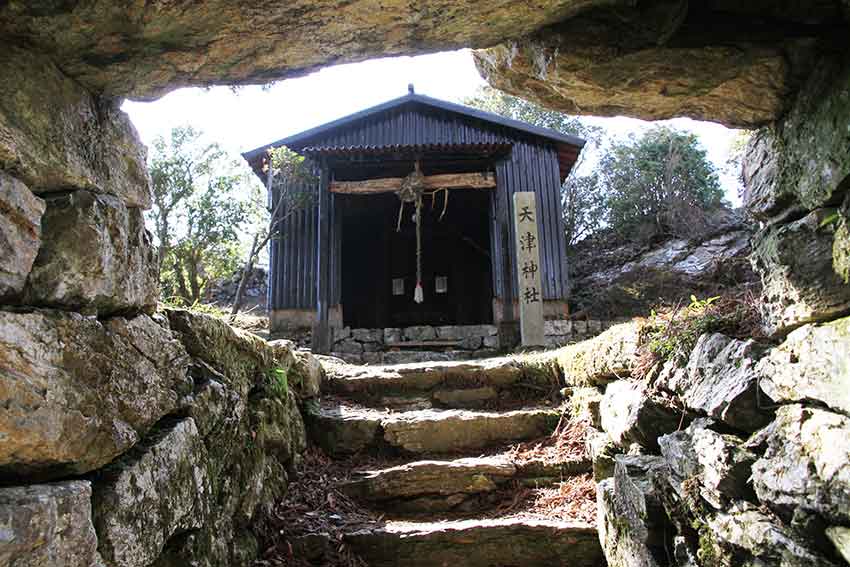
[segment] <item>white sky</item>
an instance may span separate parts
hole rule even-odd
[[[468,49],[413,57],[386,58],[325,68],[308,76],[278,82],[268,87],[244,87],[234,91],[226,87],[206,89],[181,89],[150,103],[128,101],[123,105],[147,145],[158,135],[166,136],[173,127],[188,124],[202,131],[208,140],[217,142],[234,155],[363,109],[407,93],[407,83],[413,83],[417,93],[456,102],[473,93],[485,83],[476,70]],[[681,119],[664,122],[696,133],[719,171],[722,167],[735,131],[713,123]],[[615,118],[586,118],[591,122],[605,128],[610,136],[623,136],[649,127],[652,123],[619,117]],[[721,173],[721,181],[728,200],[736,206],[740,204],[735,177]]]

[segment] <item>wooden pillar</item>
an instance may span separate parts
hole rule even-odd
[[[515,192],[514,197],[514,216],[516,240],[516,270],[518,281],[518,300],[519,304],[521,341],[523,346],[540,346],[544,344],[543,294],[540,259],[540,250],[543,243],[539,240],[535,192]]]
[[[320,180],[318,190],[318,224],[317,247],[318,276],[316,284],[317,288],[317,321],[312,333],[312,352],[317,353],[330,353],[331,340],[328,316],[330,293],[330,269],[329,271],[331,249],[329,215],[330,202],[329,181],[329,175],[327,164],[323,162],[321,166]]]

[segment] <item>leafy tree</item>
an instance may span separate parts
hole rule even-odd
[[[159,247],[161,282],[164,295],[191,304],[199,302],[209,280],[233,272],[238,262],[240,243],[240,231],[249,219],[251,206],[243,196],[248,177],[237,161],[231,160],[217,144],[204,143],[201,133],[190,127],[175,127],[168,138],[160,137],[154,140],[149,161],[153,190],[153,206],[147,217],[153,224]]]
[[[666,127],[654,127],[640,137],[631,136],[625,140],[612,143],[599,162],[599,181],[604,190],[607,224],[620,235],[640,238],[658,234],[686,236],[705,228],[706,212],[723,205],[723,195],[716,172],[695,135]]]
[[[573,173],[564,181],[561,194],[564,228],[568,244],[573,244],[589,235],[598,229],[604,215],[602,209],[604,203],[599,190],[598,177],[594,174],[587,176],[577,176],[574,172],[579,169],[580,162],[591,147],[595,146],[602,133],[602,129],[588,124],[576,117],[549,110],[526,100],[505,93],[490,87],[483,87],[474,95],[462,101],[467,105],[537,126],[551,129],[561,133],[580,137],[588,141],[588,145],[573,169]]]
[[[235,316],[241,308],[245,289],[255,262],[260,253],[272,238],[279,238],[281,229],[285,221],[292,215],[310,204],[315,196],[309,185],[315,182],[315,177],[309,169],[304,157],[284,147],[269,149],[268,162],[265,169],[267,174],[271,172],[266,190],[254,193],[255,207],[255,218],[252,224],[260,228],[255,232],[244,264],[241,278],[231,310],[231,316]],[[263,205],[267,200],[272,202],[270,208]],[[271,199],[267,198],[270,192]]]

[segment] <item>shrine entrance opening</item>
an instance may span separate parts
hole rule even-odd
[[[341,212],[341,280],[343,325],[355,328],[383,328],[422,325],[463,325],[491,323],[493,299],[489,233],[492,191],[484,189],[449,190],[447,205],[444,191],[423,198],[421,232],[423,302],[414,302],[417,268],[415,209],[414,203],[405,203],[400,230],[397,231],[401,201],[395,193],[364,195],[335,195],[337,211]]]

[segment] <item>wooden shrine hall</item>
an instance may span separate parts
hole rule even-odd
[[[244,153],[244,157],[268,188],[268,149],[283,146],[303,156],[316,175],[307,190],[315,193],[308,206],[287,217],[270,248],[268,309],[272,331],[312,326],[314,348],[327,352],[332,328],[396,328],[423,325],[468,325],[492,323],[505,327],[515,326],[518,318],[512,193],[532,190],[536,197],[544,310],[548,316],[564,315],[569,290],[560,188],[583,147],[585,140],[471,108],[417,94],[410,87],[407,95]]]

